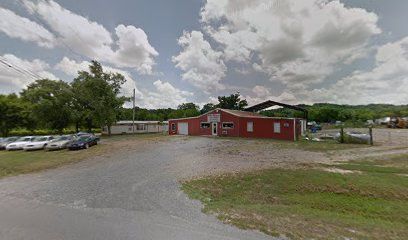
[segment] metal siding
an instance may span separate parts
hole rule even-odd
[[[294,140],[293,135],[294,137],[294,128],[292,119],[281,119],[259,118],[241,118],[240,123],[240,136],[244,137],[255,138],[269,138],[287,140]],[[279,122],[281,125],[281,133],[274,133],[274,123]],[[246,128],[247,128],[247,122],[253,122],[253,132],[248,132]],[[285,123],[288,125],[285,127]]]
[[[188,123],[188,135],[211,135],[211,128],[205,129],[200,128],[200,122],[207,122],[207,115],[209,114],[220,113],[220,118],[221,122],[218,123],[218,136],[229,136],[255,138],[270,138],[286,140],[295,140],[294,138],[295,134],[294,129],[296,129],[296,135],[298,135],[298,129],[300,122],[289,119],[263,118],[239,117],[225,112],[221,110],[217,112],[214,110],[195,118],[169,120],[169,134],[173,135],[178,133],[171,130],[171,124],[173,123],[178,124],[183,122]],[[222,129],[222,122],[234,122],[234,129]],[[273,126],[275,122],[281,123],[281,133],[274,133]],[[247,121],[253,121],[253,132],[246,132]],[[287,127],[283,126],[286,122]],[[175,129],[179,129],[177,125]],[[297,126],[294,126],[294,121]]]
[[[189,126],[188,122],[179,122],[177,128],[178,126],[178,130],[177,131],[179,135],[188,135],[189,131]]]

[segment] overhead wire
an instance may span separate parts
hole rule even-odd
[[[20,66],[14,63],[11,63],[7,60],[4,57],[0,56],[0,63],[7,67],[6,69],[12,69],[16,72],[17,72],[26,76],[30,76],[33,80],[44,78],[30,70]],[[73,54],[80,57],[82,59],[87,59],[89,58],[77,52],[70,47],[61,37],[57,37],[56,40],[61,43],[61,45],[67,49]],[[31,15],[39,22],[44,25],[43,21],[35,14]],[[18,0],[17,3],[19,3],[23,8],[25,4],[24,4],[23,0]],[[78,35],[75,35],[80,42],[84,42],[83,41]],[[76,32],[71,26],[67,26],[74,32]]]
[[[30,71],[23,68],[19,67],[14,64],[12,64],[2,59],[0,59],[0,63],[1,63],[5,66],[12,69],[17,72],[24,75],[28,76],[34,79],[34,80],[38,79],[41,79],[42,77]]]

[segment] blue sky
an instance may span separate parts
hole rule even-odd
[[[201,105],[215,100],[217,96],[238,92],[251,103],[271,99],[293,103],[329,102],[351,104],[383,103],[408,104],[408,31],[406,27],[408,2],[403,0],[397,1],[352,0],[336,1],[308,0],[302,1],[265,0],[243,1],[214,0],[142,1],[121,0],[117,1],[19,0],[1,0],[0,5],[0,59],[27,72],[21,73],[0,64],[0,93],[18,92],[34,80],[33,75],[70,82],[78,70],[84,70],[91,59],[98,59],[108,70],[122,73],[129,80],[123,87],[123,94],[129,95],[133,88],[137,88],[137,101],[139,106],[151,108],[162,107],[174,107],[183,102],[192,101]]]

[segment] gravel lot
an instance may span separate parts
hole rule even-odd
[[[327,152],[306,151],[299,148],[290,148],[290,143],[260,140],[196,137],[164,136],[154,140],[138,139],[126,139],[112,144],[117,150],[85,161],[38,173],[0,179],[0,239],[188,239],[270,239],[270,237],[258,232],[240,230],[234,227],[222,224],[214,217],[201,213],[201,203],[189,199],[180,189],[180,180],[212,174],[220,174],[226,172],[248,170],[276,166],[292,167],[310,163],[343,160],[358,156],[363,157],[371,154],[408,153],[408,130],[397,130],[399,138],[392,145],[386,142],[386,136],[383,144],[378,146]],[[387,135],[389,130],[375,130],[377,136]]]
[[[74,164],[38,173],[0,179],[0,239],[122,239],[271,239],[267,236],[258,232],[240,230],[234,227],[222,224],[214,217],[201,213],[201,203],[189,199],[180,191],[178,179],[190,175],[198,170],[199,166],[194,166],[195,152],[203,156],[205,152],[202,147],[213,141],[208,138],[195,138],[188,141],[184,138],[174,137],[166,137],[161,141],[135,141],[133,145],[126,141],[122,150]],[[191,149],[195,150],[190,154]]]

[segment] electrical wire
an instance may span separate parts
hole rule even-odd
[[[39,79],[43,78],[42,77],[36,74],[32,73],[31,72],[20,67],[16,67],[16,65],[12,65],[9,63],[1,59],[0,58],[0,63],[1,63],[7,67],[10,68],[19,73],[30,77],[35,80]]]

